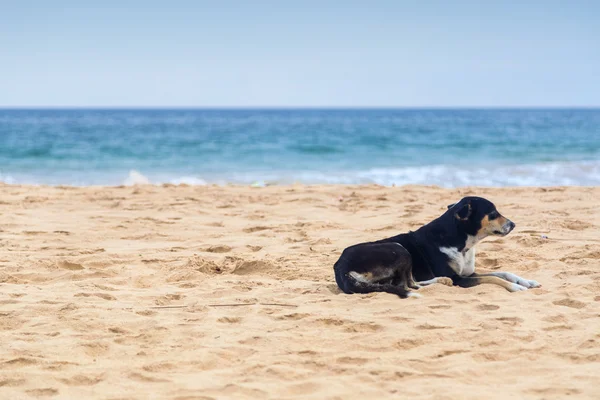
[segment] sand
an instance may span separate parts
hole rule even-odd
[[[600,398],[600,188],[522,188],[446,190],[434,187],[324,186],[289,186],[260,188],[197,186],[163,186],[59,188],[0,185],[0,398],[155,399],[347,399],[351,398],[524,399]],[[490,284],[468,289],[436,285],[420,289],[423,298],[402,300],[390,294],[344,295],[336,287],[331,268],[343,248],[354,243],[378,239],[419,227],[445,211],[445,206],[471,194],[487,197],[518,226],[507,238],[488,238],[478,246],[477,271],[505,270],[542,283],[543,287],[513,294]]]

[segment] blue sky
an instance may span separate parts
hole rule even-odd
[[[39,106],[113,107],[117,106],[168,107],[286,107],[309,106],[367,107],[548,106],[600,106],[600,2],[596,1],[378,1],[284,1],[200,1],[135,1],[89,1],[1,0],[0,5],[0,107]]]

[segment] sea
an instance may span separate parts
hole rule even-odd
[[[209,184],[236,184],[261,186],[275,184],[377,184],[386,186],[412,184],[436,185],[444,187],[481,186],[496,187],[509,186],[600,185],[600,109],[76,109],[0,109],[0,182],[12,184],[58,185],[127,185],[139,183],[204,185]]]

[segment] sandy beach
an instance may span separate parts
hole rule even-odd
[[[342,399],[357,398],[492,399],[529,399],[600,398],[600,188],[555,188],[443,189],[435,187],[328,186],[230,187],[205,186],[63,187],[0,185],[0,398],[155,399]],[[344,295],[336,287],[331,267],[345,246],[415,229],[446,211],[444,207],[466,195],[484,195],[518,226],[507,238],[488,238],[478,246],[477,271],[509,271],[540,282],[544,287],[512,294],[497,286],[484,285],[469,289],[434,284],[419,291],[424,298],[402,300],[390,294]]]

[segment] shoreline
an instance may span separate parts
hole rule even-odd
[[[422,188],[437,189],[448,192],[466,190],[473,190],[500,191],[504,189],[515,190],[540,190],[538,191],[561,189],[591,189],[600,188],[600,185],[556,185],[500,186],[472,185],[453,187],[445,187],[433,184],[400,184],[384,185],[376,183],[313,183],[313,184],[298,182],[294,183],[276,183],[268,182],[263,186],[241,183],[209,183],[199,184],[177,183],[155,183],[103,185],[94,185],[46,184],[14,183],[8,183],[0,181],[0,186],[18,188],[74,189],[80,190],[91,189],[115,189],[138,188],[219,188],[224,189],[229,188],[244,189],[285,188],[299,188],[304,187],[313,189],[316,188],[349,188],[353,187],[366,188],[372,187],[375,188],[394,189],[403,188]],[[254,183],[263,183],[261,180]]]

